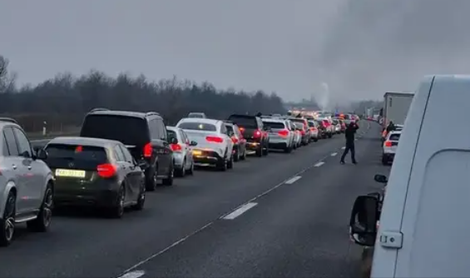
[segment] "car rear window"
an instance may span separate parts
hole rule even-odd
[[[282,122],[273,122],[263,121],[263,125],[266,127],[270,127],[272,129],[284,129],[285,127],[284,123]]]
[[[110,115],[87,115],[81,129],[80,136],[85,137],[108,139],[120,141],[126,145],[135,145],[140,146],[145,144],[150,141],[148,126],[146,120],[141,118]]]
[[[233,125],[227,124],[225,126],[226,128],[229,133],[234,133]]]
[[[50,168],[82,169],[86,170],[89,169],[95,169],[99,164],[103,164],[108,162],[106,150],[102,147],[79,145],[57,144],[50,144],[46,146],[46,151],[48,152],[48,156],[45,162],[47,163]]]
[[[311,121],[308,122],[309,126],[310,127],[315,127],[315,122]]]
[[[257,125],[256,117],[244,116],[238,116],[232,115],[227,119],[234,123],[240,127],[249,128],[255,128],[259,127]]]
[[[298,129],[303,129],[304,128],[304,124],[299,122],[294,122],[295,127]]]
[[[212,131],[217,131],[217,129],[215,125],[206,123],[198,122],[184,122],[178,125],[178,127],[182,129],[189,130]]]
[[[178,143],[178,138],[176,132],[173,130],[171,130],[167,129],[167,132],[168,142],[171,142],[172,138],[176,138],[175,139]]]
[[[401,134],[391,134],[389,140],[394,141],[399,141],[400,135]]]

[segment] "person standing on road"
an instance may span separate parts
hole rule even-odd
[[[340,163],[343,164],[346,162],[344,160],[349,151],[350,153],[351,151],[351,159],[353,164],[357,164],[357,162],[355,158],[355,134],[359,126],[357,125],[353,122],[351,122],[348,126],[345,131],[346,144],[345,149],[341,157]]]

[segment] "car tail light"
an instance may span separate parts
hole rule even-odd
[[[317,129],[315,127],[311,127],[310,129],[311,131],[315,131]]]
[[[172,150],[174,151],[172,152],[181,152],[182,150],[182,149],[181,145],[176,143],[177,144],[172,144],[170,145]]]
[[[112,177],[116,175],[116,166],[112,164],[106,163],[108,164],[101,164],[97,166],[97,171],[99,176],[103,178],[108,178]]]
[[[300,131],[301,135],[305,135],[306,134],[305,130],[302,130]]]
[[[289,133],[289,131],[287,130],[280,130],[278,133],[279,135],[283,137],[287,137]]]
[[[262,134],[260,130],[255,130],[253,136],[254,138],[258,138],[261,137]]]
[[[386,147],[392,147],[392,142],[390,141],[386,141],[385,144]]]
[[[144,146],[143,151],[143,156],[146,158],[150,158],[152,155],[153,149],[151,143],[148,143]]]
[[[235,144],[238,143],[239,140],[234,136],[231,138],[233,143]]]
[[[208,142],[217,143],[221,143],[223,142],[223,138],[216,136],[207,136],[206,139]]]
[[[242,127],[239,127],[240,132],[244,132],[246,130]]]

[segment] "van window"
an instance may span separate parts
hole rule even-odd
[[[283,129],[285,128],[284,123],[280,122],[273,122],[263,121],[264,126],[269,127],[272,129]]]
[[[400,135],[401,134],[391,134],[389,138],[389,140],[394,141],[399,141]]]
[[[150,133],[151,138],[154,139],[161,139],[159,135],[159,127],[157,121],[158,120],[153,119],[148,122]]]
[[[167,133],[168,137],[167,137],[169,142],[173,139],[171,138],[175,138],[177,142],[179,142],[178,137],[175,131],[173,130],[167,130]]]
[[[46,146],[46,149],[48,153],[48,157],[45,161],[51,169],[52,168],[79,169],[86,170],[96,170],[96,168],[99,164],[103,164],[108,162],[107,153],[103,147],[88,146],[80,145],[56,144],[53,143]]]
[[[12,128],[11,127],[8,127],[4,128],[4,134],[8,148],[10,156],[19,156],[19,152],[16,139]]]
[[[162,120],[157,119],[154,121],[156,121],[160,137],[157,139],[167,140],[167,132],[166,127]]]
[[[142,146],[150,141],[150,137],[147,122],[145,119],[115,115],[88,115],[86,117],[81,130],[80,137],[87,137],[107,139],[116,140],[121,142],[126,145],[133,145]]]
[[[31,146],[28,139],[23,131],[15,127],[13,128],[12,128],[15,134],[17,140],[17,144],[20,157],[21,156],[30,158],[32,157],[32,153]]]
[[[196,122],[184,122],[178,125],[178,127],[182,129],[191,130],[210,131],[217,131],[217,129],[215,125],[206,123]]]

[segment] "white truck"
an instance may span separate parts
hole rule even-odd
[[[383,126],[386,127],[391,120],[395,124],[403,125],[404,123],[414,95],[413,93],[391,92],[386,92],[384,96],[383,119]]]

